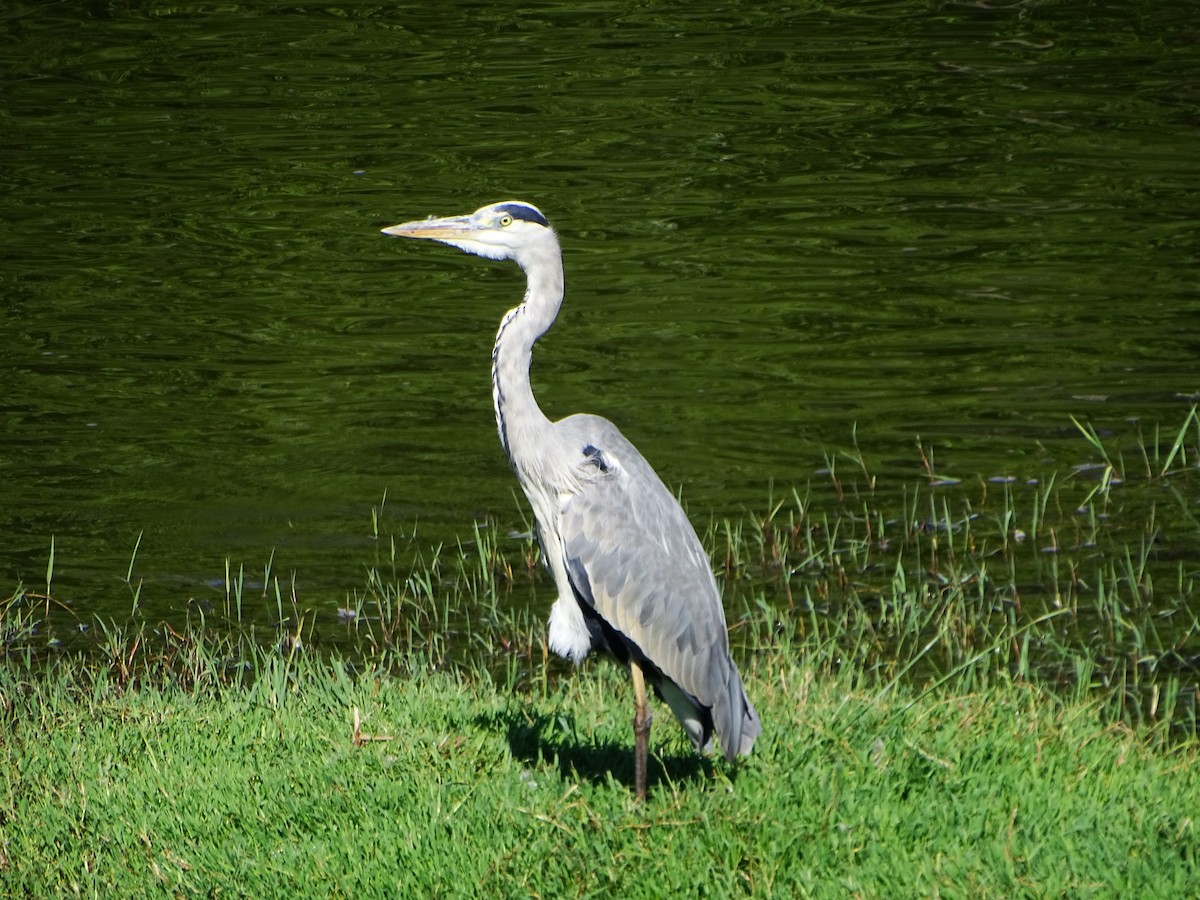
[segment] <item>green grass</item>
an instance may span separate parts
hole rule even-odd
[[[242,685],[161,685],[119,690],[101,670],[61,663],[36,672],[3,669],[6,728],[0,780],[0,871],[8,896],[367,896],[686,895],[839,896],[1187,896],[1200,884],[1200,762],[1195,744],[1161,745],[1122,725],[1105,725],[1094,703],[1002,679],[978,692],[862,689],[851,675],[821,676],[789,652],[761,654],[748,666],[747,680],[766,727],[753,755],[737,768],[696,758],[661,708],[649,798],[641,809],[633,802],[629,688],[615,666],[597,665],[573,678],[521,687],[453,672],[397,677],[300,654],[263,653],[254,679]]]
[[[857,450],[828,459],[827,484],[769,503],[766,514],[713,523],[705,536],[723,585],[735,651],[765,728],[752,756],[736,767],[696,757],[666,709],[656,705],[649,800],[639,808],[632,800],[632,702],[623,672],[595,661],[573,675],[545,649],[546,584],[531,543],[481,526],[457,547],[422,548],[388,535],[382,505],[373,518],[380,550],[362,587],[349,593],[337,618],[307,607],[265,567],[266,592],[250,595],[245,573],[230,569],[221,595],[168,623],[147,618],[134,556],[124,577],[131,598],[128,620],[83,622],[55,596],[53,547],[43,586],[17,588],[0,609],[0,893],[15,896],[279,895],[948,896],[1194,896],[1200,884],[1198,686],[1200,679],[1200,525],[1197,521],[1200,421],[1193,409],[1180,428],[1108,441],[1078,422],[1090,460],[1070,472],[1031,479],[953,483],[936,472],[931,451],[920,448],[927,478],[888,494]]]

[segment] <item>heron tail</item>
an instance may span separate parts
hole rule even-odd
[[[761,734],[761,722],[754,707],[746,695],[740,675],[735,665],[730,661],[725,691],[718,694],[713,709],[714,722],[725,757],[732,762],[737,756],[749,754],[757,737]]]

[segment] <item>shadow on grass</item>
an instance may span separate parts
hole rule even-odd
[[[596,784],[602,784],[612,777],[634,790],[634,742],[631,724],[628,743],[599,739],[578,731],[574,716],[560,712],[544,714],[531,710],[508,709],[500,712],[476,717],[476,724],[483,728],[505,732],[513,757],[530,764],[556,766],[563,778],[584,780]],[[650,793],[660,784],[703,783],[712,777],[712,762],[694,753],[661,755],[654,751],[653,732],[647,768],[647,788]],[[674,726],[674,719],[668,715],[658,717],[655,725],[663,728]]]

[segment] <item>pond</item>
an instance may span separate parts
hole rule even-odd
[[[1200,298],[1196,280],[1200,53],[1190,9],[1160,4],[985,2],[764,5],[735,12],[720,4],[543,3],[526,10],[478,3],[332,5],[300,3],[19,3],[5,7],[0,172],[6,231],[0,266],[4,341],[0,345],[0,571],[11,586],[42,584],[53,540],[56,594],[84,617],[128,613],[130,560],[147,614],[173,616],[192,598],[222,592],[227,564],[288,578],[304,603],[331,615],[362,582],[375,549],[372,510],[382,505],[387,528],[432,544],[470,539],[473,522],[493,518],[504,532],[526,530],[527,512],[494,435],[489,378],[491,342],[500,317],[524,289],[517,268],[379,235],[380,226],[516,197],[541,206],[561,235],[569,288],[562,315],[535,355],[534,390],[552,418],[583,410],[613,418],[684,500],[697,523],[766,509],[768,494],[821,482],[828,459],[857,446],[886,493],[924,476],[932,452],[939,477],[1026,479],[1091,460],[1072,415],[1106,433],[1179,424],[1200,395]]]

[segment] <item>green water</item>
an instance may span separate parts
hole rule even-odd
[[[469,536],[472,521],[492,516],[507,530],[525,527],[490,413],[490,344],[499,318],[523,291],[517,268],[379,236],[380,226],[515,196],[539,204],[562,234],[568,278],[568,302],[536,357],[535,388],[551,416],[586,410],[612,417],[684,498],[697,521],[765,508],[768,490],[821,483],[825,456],[858,442],[886,492],[922,476],[918,437],[946,477],[1029,477],[1091,460],[1069,416],[1120,432],[1129,422],[1177,424],[1200,393],[1200,294],[1197,290],[1200,58],[1195,5],[1147,3],[822,3],[756,6],[601,3],[483,4],[14,3],[1,15],[0,190],[5,236],[0,251],[0,576],[39,585],[54,538],[57,592],[86,615],[129,608],[123,578],[135,545],[146,610],[168,615],[224,578],[225,562],[294,577],[300,601],[332,615],[373,557],[371,510],[387,493],[386,526],[433,542]]]

